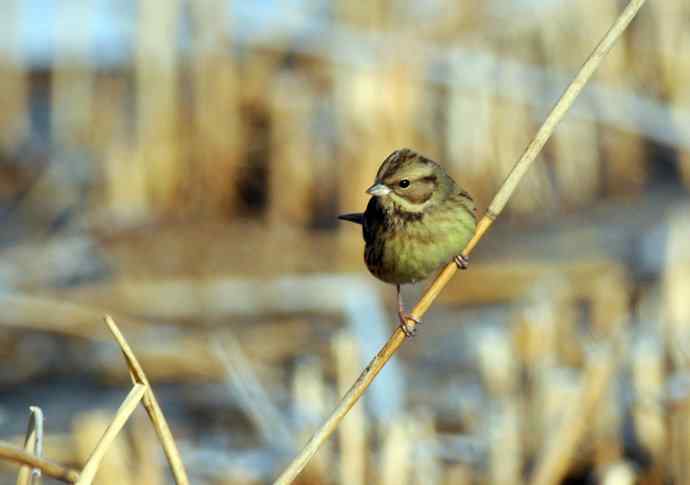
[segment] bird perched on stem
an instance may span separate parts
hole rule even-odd
[[[409,324],[408,319],[420,324],[417,318],[405,312],[400,292],[400,284],[412,283],[425,279],[440,267],[453,259],[460,268],[466,269],[468,262],[460,253],[474,234],[476,226],[476,212],[473,200],[467,192],[460,188],[439,164],[409,149],[401,149],[395,151],[386,158],[378,170],[374,183],[367,191],[372,196],[364,213],[340,214],[339,219],[362,224],[365,244],[364,259],[368,269],[376,277],[384,282],[396,285],[398,304],[398,313],[402,329],[408,337],[414,334],[414,328]]]

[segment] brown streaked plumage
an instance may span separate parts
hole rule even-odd
[[[407,335],[412,334],[406,320],[414,318],[405,314],[400,297],[400,285],[425,279],[441,266],[454,259],[460,267],[466,267],[467,262],[459,255],[475,232],[476,222],[476,213],[473,201],[469,194],[460,188],[439,164],[409,149],[399,149],[386,158],[377,172],[374,184],[367,191],[372,196],[364,213],[345,214],[338,218],[363,225],[365,245],[364,257],[367,267],[373,275],[385,282],[396,285],[398,295],[400,324]]]

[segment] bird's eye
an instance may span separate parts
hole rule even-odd
[[[407,179],[404,179],[399,182],[399,186],[402,188],[406,188],[409,187],[410,183],[411,182]]]

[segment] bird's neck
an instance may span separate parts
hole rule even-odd
[[[422,214],[434,203],[433,198],[421,203],[415,203],[408,200],[403,197],[397,196],[395,194],[391,194],[386,200],[382,201],[385,209],[390,212],[397,213],[401,213]]]

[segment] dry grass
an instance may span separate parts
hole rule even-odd
[[[32,408],[32,417],[24,446],[34,449],[22,451],[9,445],[0,445],[0,457],[23,465],[20,471],[19,483],[26,483],[26,465],[47,475],[71,483],[82,485],[88,485],[92,483],[103,459],[120,431],[125,425],[138,405],[142,402],[157,433],[161,444],[168,458],[177,485],[188,485],[189,481],[186,472],[169,427],[146,376],[135,355],[114,321],[110,316],[105,316],[105,322],[121,349],[126,361],[134,385],[100,439],[80,472],[41,459],[43,436],[42,412],[37,408]],[[36,473],[31,474],[36,477]]]

